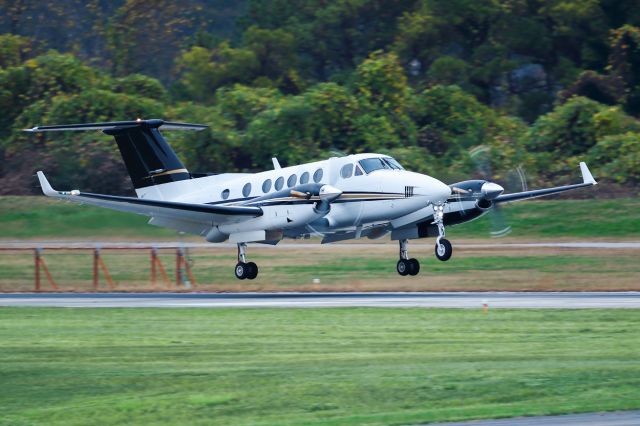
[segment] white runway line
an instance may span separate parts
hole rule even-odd
[[[89,308],[283,308],[379,307],[384,308],[444,308],[481,309],[486,302],[489,309],[584,309],[591,308],[640,309],[640,292],[594,292],[572,293],[536,292],[477,292],[447,293],[250,293],[198,293],[176,294],[167,293],[139,294],[132,293],[68,294],[43,293],[37,294],[0,294],[0,306],[80,307]]]

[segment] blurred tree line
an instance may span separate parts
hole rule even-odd
[[[541,184],[576,179],[578,160],[589,161],[596,177],[629,186],[640,184],[640,9],[636,3],[617,0],[325,0],[174,0],[58,1],[0,0],[0,193],[32,193],[34,170],[46,170],[55,185],[116,194],[131,191],[127,176],[112,138],[97,133],[32,135],[19,130],[37,125],[148,118],[162,118],[208,124],[211,128],[202,132],[167,132],[166,136],[192,172],[250,171],[269,168],[274,154],[285,164],[306,162],[341,153],[376,152],[390,153],[409,168],[453,181],[492,172],[494,179],[506,178],[518,165],[527,171],[531,183]],[[480,146],[487,155],[481,164],[473,154]]]

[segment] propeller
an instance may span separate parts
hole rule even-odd
[[[479,175],[484,178],[484,182],[481,186],[479,192],[480,198],[478,202],[482,209],[482,202],[488,208],[492,207],[490,214],[491,228],[490,235],[494,238],[499,238],[507,235],[511,232],[512,228],[507,222],[504,213],[498,205],[491,202],[504,191],[503,187],[492,181],[492,172],[490,152],[490,148],[485,145],[481,145],[474,148],[469,151],[470,157],[475,164]],[[508,172],[505,177],[505,184],[513,189],[517,185],[521,186],[522,191],[527,191],[526,177],[521,166],[517,166],[515,170]]]

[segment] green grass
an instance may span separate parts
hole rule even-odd
[[[640,408],[640,310],[495,310],[485,314],[478,310],[390,309],[267,309],[261,310],[135,309],[67,309],[1,308],[0,313],[0,378],[0,425],[104,425],[137,424],[252,425],[385,425],[483,418]]]
[[[81,206],[40,197],[8,197],[0,197],[0,238],[72,238],[149,239],[176,239],[176,232],[145,224],[149,218],[87,206]],[[640,236],[640,199],[616,199],[612,200],[573,200],[527,201],[504,206],[503,210],[513,230],[511,237],[522,238],[557,238],[568,237],[591,238],[613,237],[636,238]],[[484,238],[489,235],[490,221],[487,216],[476,221],[448,229],[453,238]]]

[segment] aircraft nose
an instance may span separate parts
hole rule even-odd
[[[433,179],[433,199],[431,201],[435,203],[445,202],[451,195],[451,188],[444,183],[436,179]]]

